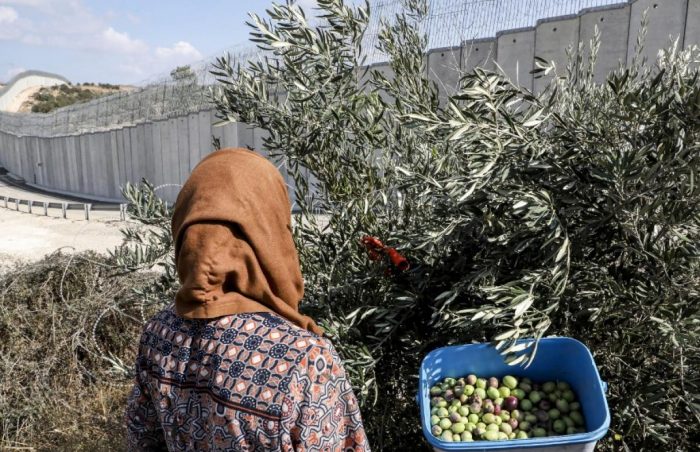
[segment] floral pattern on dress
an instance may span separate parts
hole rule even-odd
[[[171,307],[162,311],[147,323],[140,340],[134,387],[129,397],[126,416],[129,451],[236,451],[329,452],[370,451],[356,398],[347,379],[338,354],[328,340],[302,329],[271,313],[238,314],[210,320],[189,320],[178,317]]]

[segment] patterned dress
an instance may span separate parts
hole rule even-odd
[[[136,363],[135,385],[129,397],[126,413],[129,450],[134,451],[329,451],[370,451],[362,423],[357,400],[347,379],[339,357],[329,341],[294,325],[277,315],[266,313],[240,314],[209,320],[188,320],[177,316],[171,307],[159,313],[145,326]]]

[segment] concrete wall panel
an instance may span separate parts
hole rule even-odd
[[[181,183],[180,176],[178,141],[178,135],[177,131],[178,123],[178,119],[169,119],[167,122],[167,128],[166,130],[169,137],[169,146],[165,148],[163,153],[165,173],[166,177],[165,184],[176,184]]]
[[[140,124],[141,129],[141,133],[143,133],[143,147],[140,151],[145,161],[145,169],[144,176],[151,184],[156,180],[155,172],[155,159],[153,150],[154,146],[153,141],[153,124],[151,123]]]
[[[136,134],[136,147],[132,151],[132,156],[136,156],[135,160],[139,164],[135,171],[135,183],[140,183],[143,178],[149,180],[148,175],[149,164],[148,161],[150,158],[150,148],[146,148],[146,126],[142,123],[132,128],[132,133]]]
[[[597,27],[600,34],[601,43],[597,57],[595,71],[595,80],[600,83],[605,79],[606,75],[619,67],[620,63],[625,64],[627,55],[627,46],[629,27],[630,5],[617,5],[613,7],[595,8],[582,11],[580,18],[580,40],[583,44],[583,50],[586,59],[590,54],[590,43]]]
[[[126,163],[125,148],[127,144],[124,134],[126,129],[122,128],[116,131],[116,136],[117,146],[116,151],[118,163],[118,175],[120,187],[124,185],[128,179],[128,176],[126,170]]]
[[[548,62],[553,61],[559,75],[566,75],[567,57],[566,51],[569,46],[577,47],[579,40],[579,16],[566,16],[566,18],[562,18],[542,20],[538,21],[536,28],[535,41],[535,56],[542,58]],[[551,81],[554,74],[541,77],[534,79],[534,92],[541,92]]]
[[[497,47],[497,42],[495,38],[493,39],[484,39],[465,41],[462,45],[462,60],[461,67],[464,72],[472,72],[474,68],[479,67],[486,69],[493,70],[495,66]]]
[[[188,121],[186,116],[177,118],[178,152],[179,173],[178,174],[178,183],[184,183],[189,174],[189,169],[190,165],[189,160],[190,153],[189,148],[188,125]]]
[[[187,116],[188,133],[189,147],[188,146],[189,154],[189,162],[187,174],[188,176],[199,161],[200,157],[200,153],[199,146],[200,148],[199,131],[199,117],[197,113]]]
[[[151,128],[153,146],[152,155],[154,166],[154,177],[153,184],[157,186],[164,183],[164,176],[162,152],[162,121],[154,121]]]
[[[238,130],[235,123],[227,123],[221,126],[222,136],[220,143],[223,148],[237,147],[239,142],[238,137]]]
[[[211,126],[209,112],[207,111],[202,111],[197,114],[198,121],[199,143],[199,155],[197,163],[213,150],[211,135]]]
[[[658,51],[671,46],[671,41],[680,38],[680,43],[684,43],[684,36],[685,22],[689,0],[636,0],[631,5],[630,25],[629,32],[627,62],[630,64],[635,54],[636,43],[644,11],[648,11],[648,17],[649,23],[642,55],[651,65],[655,62]],[[690,2],[698,2],[696,0]]]
[[[696,0],[689,0],[688,5],[688,9],[686,17],[686,22],[684,40],[684,47],[695,45],[700,46],[700,1]]]
[[[132,137],[132,127],[124,127],[122,130],[124,141],[124,146],[123,153],[125,161],[124,167],[125,171],[125,181],[134,182],[134,173],[133,150],[136,144],[135,136]]]
[[[122,183],[119,176],[119,164],[117,144],[117,135],[118,131],[113,130],[109,132],[110,148],[109,159],[110,157],[112,171],[110,175],[110,179],[113,188],[112,192],[115,198],[121,198],[121,194],[120,187]]]
[[[461,72],[462,47],[455,48],[435,49],[428,52],[427,63],[427,67],[428,79],[437,84],[439,94],[441,99],[444,99],[456,92]]]
[[[497,55],[498,63],[504,72],[513,82],[531,90],[533,87],[531,71],[533,67],[535,44],[535,28],[531,28],[505,32],[497,34]]]

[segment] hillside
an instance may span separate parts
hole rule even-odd
[[[124,91],[134,90],[134,86],[120,85],[114,85],[103,83],[98,84],[90,83],[84,83],[75,85],[61,85],[34,89],[25,96],[23,101],[16,111],[21,112],[47,113],[59,108],[78,103],[83,103],[101,97]]]

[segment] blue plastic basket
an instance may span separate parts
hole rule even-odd
[[[432,351],[423,360],[420,371],[418,399],[424,435],[433,448],[440,451],[480,451],[503,450],[511,451],[540,449],[544,450],[593,451],[596,442],[606,434],[610,423],[610,415],[605,395],[608,385],[601,380],[591,353],[585,345],[575,339],[564,337],[542,338],[538,345],[536,357],[528,368],[507,365],[500,354],[491,344],[485,343],[443,347]],[[586,423],[586,433],[549,437],[502,441],[446,442],[431,435],[429,389],[437,382],[447,377],[459,378],[469,374],[486,377],[511,375],[530,378],[537,381],[561,380],[569,383],[578,396]]]

